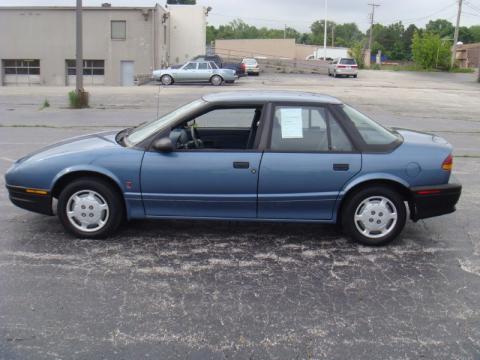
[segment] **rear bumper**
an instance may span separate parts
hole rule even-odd
[[[455,206],[460,198],[462,187],[460,183],[450,183],[445,185],[415,187],[411,188],[412,197],[410,201],[411,219],[415,221],[426,218],[438,216],[451,213],[456,210]]]
[[[33,193],[29,193],[26,188],[22,187],[7,185],[8,190],[10,199],[13,204],[23,209],[47,215],[53,215],[52,208],[52,198],[50,193],[48,191],[46,195],[41,195]]]

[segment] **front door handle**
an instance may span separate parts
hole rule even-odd
[[[349,169],[349,164],[342,164],[336,163],[338,164],[333,164],[333,170],[336,171],[348,171]]]
[[[249,162],[236,161],[234,162],[233,163],[233,167],[237,169],[248,169],[250,167]]]

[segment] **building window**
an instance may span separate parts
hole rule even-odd
[[[83,75],[104,75],[104,69],[105,67],[104,60],[83,60]],[[67,70],[67,75],[76,75],[76,60],[66,60]]]
[[[40,75],[40,60],[36,59],[32,60],[22,59],[16,60],[3,60],[4,74],[9,75]]]
[[[126,21],[112,20],[111,23],[111,39],[114,40],[126,40]]]

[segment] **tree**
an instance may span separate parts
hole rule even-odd
[[[474,35],[471,31],[470,28],[463,26],[462,25],[459,29],[459,41],[463,42],[464,43],[471,43],[475,42],[474,39]]]
[[[428,32],[421,34],[417,32],[413,35],[412,50],[413,59],[417,65],[424,69],[431,69],[436,68],[447,69],[449,66],[449,62],[451,51],[450,47],[452,43],[441,39],[439,35]]]
[[[480,42],[480,25],[472,25],[474,26],[470,26],[469,30],[472,35],[472,42]]]
[[[454,32],[454,27],[452,23],[447,20],[443,19],[439,19],[435,20],[430,20],[426,26],[426,31],[435,34],[439,35],[442,38],[453,38]]]
[[[412,43],[414,34],[419,30],[414,24],[410,24],[403,34],[403,38],[402,39],[403,45],[404,59],[409,60],[412,58]]]
[[[360,68],[364,68],[364,54],[363,50],[365,45],[361,42],[357,42],[350,48],[349,52],[349,56],[353,57]]]

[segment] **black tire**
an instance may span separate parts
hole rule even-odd
[[[214,86],[218,86],[222,85],[222,84],[224,80],[220,75],[213,75],[210,79],[211,84]]]
[[[167,86],[173,84],[173,78],[169,75],[162,75],[162,78],[161,76],[160,81],[162,84],[163,85]]]
[[[371,186],[359,190],[346,198],[346,202],[343,207],[342,215],[342,225],[344,230],[353,240],[364,245],[373,246],[380,246],[385,245],[394,240],[400,234],[404,227],[406,222],[406,208],[403,197],[396,191],[386,186]],[[375,203],[375,201],[379,202],[380,198],[389,199],[387,210],[395,210],[391,212],[396,214],[396,222],[393,220],[387,220],[381,217],[389,215],[380,212],[375,212],[373,207],[371,212],[367,211],[369,226],[376,226],[377,221],[380,221],[378,226],[383,226],[384,222],[388,232],[382,237],[380,229],[377,234],[370,232],[371,236],[367,236],[358,229],[362,229],[362,220],[355,221],[355,214],[361,210],[365,210],[364,201],[372,201],[367,204],[371,206],[381,206]],[[389,223],[391,227],[388,229]],[[366,231],[369,230],[365,227]]]
[[[104,238],[112,234],[118,229],[124,218],[124,205],[121,196],[113,189],[111,184],[104,180],[92,177],[82,177],[71,182],[62,190],[58,199],[57,209],[57,213],[60,221],[67,231],[79,238],[90,238],[97,239]],[[103,226],[95,231],[83,231],[74,226],[72,222],[67,214],[67,206],[72,206],[68,204],[70,199],[74,194],[91,191],[100,195],[106,203],[108,215]],[[87,219],[90,214],[88,209],[80,211],[85,211],[85,215]]]
[[[357,78],[357,75],[353,75],[353,78]]]

